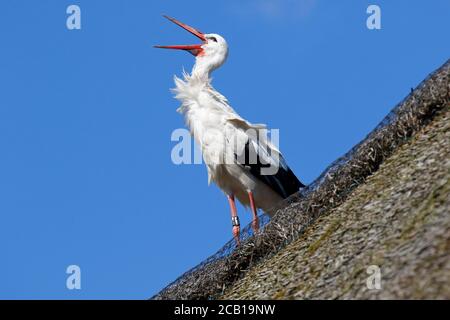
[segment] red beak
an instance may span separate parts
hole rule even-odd
[[[203,43],[201,44],[189,45],[181,45],[159,46],[154,46],[155,48],[172,49],[180,50],[184,50],[189,52],[195,56],[201,55],[203,52],[202,46],[207,40],[203,33],[198,30],[179,21],[173,18],[164,15],[164,17],[181,27],[194,35],[203,41]]]

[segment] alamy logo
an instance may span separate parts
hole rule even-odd
[[[222,164],[240,164],[244,166],[256,168],[259,170],[261,175],[273,175],[277,173],[280,165],[278,149],[279,143],[279,129],[273,129],[269,130],[265,129],[249,129],[245,131],[227,132],[227,131],[211,129],[202,133],[203,141],[199,143],[199,149],[194,147],[193,138],[188,129],[180,128],[173,131],[171,137],[171,141],[177,142],[171,150],[171,159],[173,163],[177,165],[184,164],[201,164],[202,160],[207,164],[215,165]]]
[[[366,13],[371,15],[366,19],[366,25],[369,30],[380,30],[381,28],[381,8],[377,5],[369,5],[367,9]]]
[[[81,29],[81,10],[79,6],[77,5],[71,5],[67,7],[66,12],[66,13],[70,15],[68,16],[66,21],[66,25],[69,30],[77,30]]]
[[[380,290],[381,288],[381,270],[379,266],[375,265],[372,265],[367,268],[366,272],[370,275],[367,279],[366,281],[366,285],[369,290]]]
[[[77,265],[69,265],[66,270],[66,273],[69,274],[66,281],[66,285],[67,289],[72,290],[76,289],[79,290],[81,289],[81,270],[79,266]]]

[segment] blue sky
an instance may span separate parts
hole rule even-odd
[[[289,164],[302,181],[310,183],[334,160],[364,138],[379,121],[428,74],[449,58],[450,2],[445,0],[423,1],[332,1],[314,0],[280,1],[130,1],[109,0],[61,1],[2,1],[0,11],[0,298],[115,299],[147,298],[221,247],[232,236],[227,200],[215,186],[208,187],[206,170],[203,165],[173,165],[170,154],[175,143],[170,140],[172,131],[183,126],[183,119],[175,110],[179,105],[168,90],[173,86],[173,75],[192,67],[193,57],[186,53],[152,49],[153,44],[197,43],[195,38],[162,18],[161,14],[171,15],[205,32],[218,33],[226,38],[230,47],[229,59],[223,67],[214,73],[214,86],[228,98],[235,109],[249,121],[280,129],[280,146]],[[382,12],[382,30],[368,30],[366,9],[370,3],[380,5]],[[73,263],[81,267],[81,290],[67,290],[65,269]],[[66,29],[66,7],[71,4],[80,5],[82,30]],[[241,221],[248,222],[251,215],[239,206]]]

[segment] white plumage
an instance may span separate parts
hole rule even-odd
[[[254,196],[256,205],[271,214],[270,209],[283,198],[274,191],[258,178],[251,174],[249,170],[235,160],[235,154],[242,152],[245,145],[249,140],[255,141],[255,137],[248,134],[250,128],[256,130],[265,129],[265,125],[260,124],[254,125],[240,117],[229,105],[226,99],[211,86],[209,78],[205,79],[194,74],[193,76],[185,74],[183,80],[175,77],[176,88],[172,90],[176,93],[176,97],[183,104],[176,110],[184,115],[186,123],[201,150],[208,172],[208,182],[214,182],[228,195],[235,195],[243,205],[249,206],[248,191],[252,191]],[[268,151],[272,153],[279,152],[265,139]],[[258,142],[262,144],[263,140]]]
[[[197,58],[191,74],[183,73],[183,79],[174,77],[176,87],[172,90],[182,105],[176,110],[184,115],[186,124],[201,149],[208,172],[208,181],[213,182],[227,195],[230,202],[233,225],[233,232],[238,242],[239,234],[239,223],[234,203],[235,195],[244,206],[250,206],[253,214],[253,226],[256,232],[258,228],[257,207],[270,214],[274,213],[270,210],[280,201],[297,191],[303,186],[288,167],[278,149],[266,137],[266,126],[262,124],[253,124],[240,117],[229,104],[226,98],[212,87],[210,75],[212,71],[221,66],[225,61],[228,54],[228,47],[224,38],[216,34],[205,34],[172,18],[167,18],[202,39],[203,43],[198,45],[176,46],[157,46],[161,48],[187,50]],[[268,167],[276,169],[270,174],[263,174]]]

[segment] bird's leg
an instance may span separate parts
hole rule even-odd
[[[248,194],[253,217],[252,223],[252,227],[255,234],[259,231],[259,219],[257,214],[257,210],[254,199],[253,194],[251,191],[248,191]]]
[[[234,195],[227,195],[230,206],[231,211],[232,229],[233,235],[238,246],[240,243],[240,224],[239,219],[237,215],[237,211],[235,203]]]

